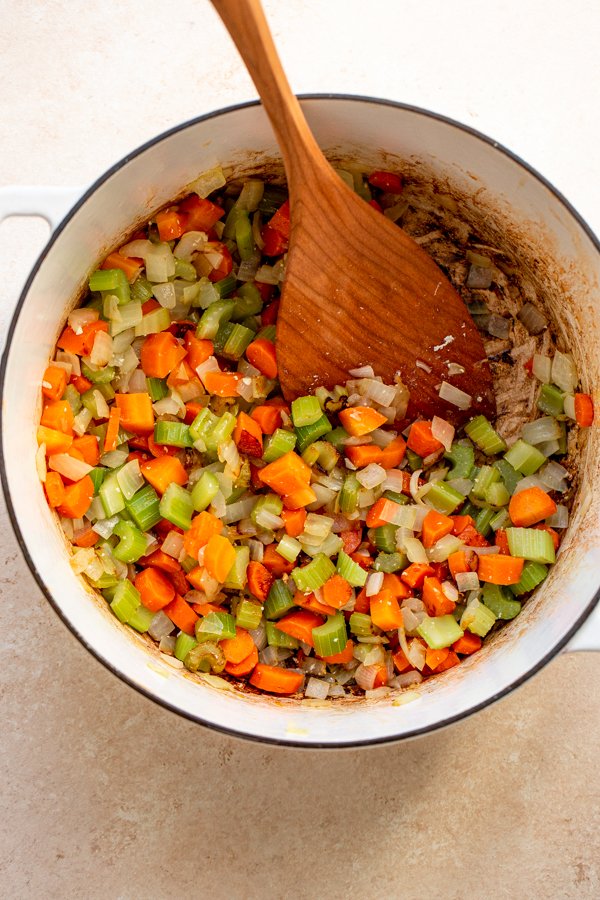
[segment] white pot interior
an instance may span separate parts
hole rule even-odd
[[[221,690],[165,663],[148,642],[116,621],[102,598],[94,595],[71,571],[64,537],[45,501],[35,470],[35,431],[40,409],[39,385],[60,328],[96,263],[152,212],[180,194],[199,173],[219,163],[230,173],[245,173],[279,156],[272,133],[261,107],[249,105],[189,125],[151,145],[108,175],[59,231],[29,286],[7,351],[3,411],[3,446],[9,502],[34,570],[59,611],[85,645],[128,682],[181,713],[220,728],[263,739],[309,745],[340,745],[393,739],[425,731],[460,716],[497,697],[541,665],[565,641],[592,604],[597,588],[600,539],[599,431],[592,428],[582,452],[580,488],[574,514],[556,567],[522,614],[489,642],[485,649],[456,668],[421,685],[412,703],[345,701],[322,708],[291,700],[249,696],[234,690]],[[335,159],[350,158],[381,169],[393,165],[432,178],[461,199],[461,209],[486,239],[512,250],[519,263],[530,270],[543,290],[564,347],[574,352],[585,390],[600,383],[600,316],[596,302],[600,273],[600,255],[591,238],[572,213],[542,181],[496,147],[454,125],[416,111],[366,100],[313,98],[302,103],[320,145]]]

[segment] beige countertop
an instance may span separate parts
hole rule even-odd
[[[596,898],[600,896],[600,658],[589,653],[563,654],[510,698],[447,730],[409,743],[364,751],[300,751],[244,742],[202,729],[158,707],[118,681],[87,654],[52,612],[25,566],[3,508],[0,530],[0,762],[1,768],[0,895],[12,898],[162,898],[194,896],[217,898],[415,898]],[[272,0],[265,4],[295,90],[358,93],[401,99],[459,118],[510,146],[547,175],[599,231],[598,126],[595,89],[600,16],[591,3],[501,0],[487,5],[436,0],[378,0],[366,7],[357,0]],[[254,90],[206,0],[89,5],[8,1],[2,6],[0,184],[86,185],[122,155],[160,131],[208,110],[253,97]],[[48,234],[40,220],[11,220],[0,226],[3,285],[0,323],[4,333],[21,281]]]

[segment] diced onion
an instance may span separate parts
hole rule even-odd
[[[390,688],[386,685],[382,685],[375,689],[365,691],[365,699],[375,699],[382,698],[390,694],[391,692]]]
[[[568,393],[572,393],[576,388],[578,381],[578,377],[574,361],[570,354],[564,354],[557,350],[552,361],[552,382],[557,385],[560,389]]]
[[[388,469],[386,479],[382,486],[384,491],[389,490],[398,493],[402,493],[405,482],[405,477],[403,471],[396,469]]]
[[[354,378],[374,378],[374,371],[371,365],[366,365],[361,367],[349,370],[349,375]]]
[[[183,549],[183,535],[182,535],[175,531],[170,531],[167,535],[162,544],[161,549],[165,554],[173,558],[178,559]]]
[[[469,479],[464,478],[460,479],[453,479],[446,482],[448,485],[459,493],[466,497],[472,489],[473,485],[473,481]]]
[[[460,409],[465,410],[470,408],[472,401],[472,396],[443,380],[438,392],[441,399],[450,403]]]
[[[98,331],[95,336],[93,346],[90,355],[90,362],[95,366],[104,367],[111,361],[113,354],[113,338],[106,332],[102,331]]]
[[[106,541],[112,534],[119,521],[119,517],[116,515],[109,518],[100,519],[92,525],[92,529]]]
[[[457,604],[459,597],[459,593],[455,585],[448,581],[444,581],[441,586],[443,592],[448,599]]]
[[[202,363],[196,367],[196,372],[202,381],[204,376],[204,375],[210,372],[219,372],[220,370],[219,364],[214,356],[210,356]]]
[[[562,433],[561,428],[557,420],[551,416],[544,416],[527,423],[522,428],[521,435],[523,440],[535,446],[547,441],[559,439]]]
[[[267,265],[261,265],[257,271],[255,278],[256,281],[260,283],[276,285],[280,282],[275,274],[273,268]]]
[[[68,324],[75,333],[76,334],[81,334],[84,327],[98,320],[99,316],[98,310],[86,308],[75,308],[69,315],[67,320]]]
[[[56,472],[72,481],[78,481],[86,476],[92,470],[92,466],[65,453],[60,453],[49,456],[48,463],[48,468]]]
[[[450,555],[462,548],[463,543],[458,537],[451,535],[445,535],[436,542],[434,546],[429,549],[428,554],[430,560],[434,562],[442,562],[448,559]]]
[[[149,240],[143,239],[135,240],[128,243],[119,249],[119,254],[124,257],[129,258],[133,257],[145,259],[146,255],[152,250],[153,244]]]
[[[226,185],[226,179],[221,166],[216,166],[200,175],[189,188],[201,198],[205,198],[215,191]]]
[[[128,385],[128,392],[133,393],[138,393],[147,392],[147,387],[146,376],[142,369],[137,369],[131,373]]]
[[[35,459],[36,470],[39,478],[42,483],[45,483],[47,474],[46,455],[46,444],[42,443],[37,449]]]
[[[93,391],[93,395],[94,401],[96,405],[96,409],[98,414],[98,418],[104,419],[109,417],[109,408],[107,403],[104,397],[100,391],[96,389]]]
[[[570,393],[565,395],[564,400],[564,411],[567,416],[574,421],[576,421],[575,402],[574,394]]]
[[[155,640],[160,642],[164,638],[168,636],[172,632],[174,627],[173,623],[163,611],[159,610],[153,618],[148,628],[148,634]]]
[[[548,321],[544,315],[530,302],[526,302],[516,316],[522,323],[530,334],[537,335],[541,333],[548,325]]]
[[[387,478],[386,470],[381,466],[375,463],[371,463],[363,469],[357,472],[356,478],[362,486],[368,489],[376,487],[382,484]]]
[[[78,376],[81,375],[80,357],[75,354],[65,351],[58,351],[55,355],[55,363],[61,362],[63,364],[69,364],[71,368],[69,375],[74,375]]]
[[[100,460],[101,464],[109,468],[116,468],[124,464],[127,460],[128,452],[121,450],[114,450],[116,451],[111,451],[102,455]]]
[[[244,260],[241,262],[237,272],[237,280],[243,282],[249,282],[254,280],[259,267],[260,259],[260,254],[257,249],[249,258]]]
[[[392,385],[387,385],[375,379],[367,378],[360,380],[358,388],[360,393],[364,396],[372,400],[376,403],[382,406],[387,407],[391,406],[395,398],[396,392],[396,387]]]
[[[513,496],[521,492],[522,491],[532,487],[537,487],[545,490],[546,486],[538,475],[533,475],[531,476],[527,476],[521,479],[516,485],[513,492]]]
[[[359,665],[354,674],[356,683],[365,691],[373,689],[376,678],[379,672],[379,666],[366,666],[362,664]]]
[[[319,699],[324,700],[328,696],[330,687],[329,683],[320,679],[311,676],[308,680],[304,693],[304,696],[308,698]]]
[[[366,596],[369,597],[374,596],[380,592],[383,586],[384,574],[383,572],[375,572],[368,576],[366,583]]]
[[[464,592],[474,590],[478,590],[480,586],[478,576],[476,572],[468,572],[464,573],[457,573],[455,580],[459,591]]]
[[[405,551],[410,562],[421,563],[427,563],[428,561],[427,553],[421,541],[413,537],[408,537],[404,542]]]
[[[181,409],[181,403],[176,400],[171,396],[163,398],[160,400],[153,403],[153,409],[157,416],[173,415],[177,416]]]
[[[162,307],[166,309],[173,309],[176,304],[176,295],[175,288],[172,282],[168,282],[164,283],[158,283],[153,285],[153,292],[154,296]]]
[[[434,415],[431,425],[431,430],[433,437],[443,444],[446,451],[450,451],[452,443],[454,439],[455,429],[451,424],[442,418]]]
[[[410,670],[395,677],[389,684],[393,688],[406,688],[419,683],[423,682],[423,677],[420,672],[414,670]]]
[[[235,523],[249,517],[250,514],[256,503],[256,497],[251,496],[226,506],[226,511],[223,520],[226,524]]]
[[[563,505],[557,505],[556,512],[545,520],[550,527],[557,529],[563,529],[568,527],[569,521],[569,512],[567,507]]]
[[[551,379],[552,360],[547,356],[535,353],[533,359],[532,373],[541,383],[550,383]]]
[[[485,546],[483,547],[472,547],[473,551],[479,556],[490,555],[495,555],[500,553],[500,547],[496,546]]]
[[[424,668],[426,659],[426,649],[419,639],[412,639],[408,644],[408,652],[404,651],[409,661],[414,667],[420,671]]]
[[[549,461],[539,470],[538,475],[542,483],[552,490],[560,492],[565,492],[567,485],[568,470],[555,461]]]
[[[207,233],[199,231],[189,231],[183,235],[173,250],[173,254],[175,258],[189,261],[194,253],[207,241]]]

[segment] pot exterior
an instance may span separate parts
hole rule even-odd
[[[13,320],[3,361],[2,472],[5,492],[17,534],[32,570],[57,611],[82,642],[116,674],[155,700],[188,717],[225,731],[257,739],[306,746],[357,746],[413,736],[445,725],[486,705],[526,679],[566,644],[596,602],[600,556],[600,436],[591,428],[582,452],[581,485],[575,511],[557,565],[534,599],[478,655],[394,701],[348,701],[322,708],[291,700],[251,696],[205,683],[169,665],[145,639],[120,625],[103,601],[71,572],[65,539],[46,503],[35,469],[35,435],[40,409],[39,384],[66,314],[84,289],[89,271],[139,223],[184,190],[200,173],[220,163],[228,174],[248,174],[280,158],[273,135],[261,106],[250,104],[201,118],[157,139],[113,168],[83,198],[53,236],[31,276]],[[303,108],[318,141],[332,159],[358,161],[375,168],[397,167],[430,175],[440,187],[461,198],[465,216],[488,221],[539,276],[564,345],[573,351],[586,390],[600,383],[600,312],[595,304],[600,278],[600,254],[596,241],[569,206],[537,175],[485,138],[446,120],[411,108],[364,98],[314,97],[303,100]]]

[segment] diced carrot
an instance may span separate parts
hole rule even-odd
[[[402,649],[398,647],[398,650],[394,653],[392,657],[396,670],[400,673],[407,671],[414,668],[411,663],[407,658]]]
[[[371,173],[367,179],[370,185],[387,193],[391,193],[398,194],[402,193],[403,187],[402,177],[394,173],[378,170]]]
[[[162,456],[140,464],[140,470],[145,479],[155,488],[158,493],[162,495],[170,484],[174,482],[180,485],[184,485],[187,481],[188,477],[185,469],[177,457],[169,456]]]
[[[222,583],[225,582],[235,562],[236,556],[235,550],[230,542],[227,538],[220,535],[213,535],[206,544],[204,556],[204,564],[208,572],[218,581]]]
[[[327,664],[345,664],[353,660],[354,642],[349,638],[344,649],[338,653],[325,657],[321,657]]]
[[[254,669],[258,662],[258,650],[254,645],[250,653],[247,657],[237,664],[230,662],[226,662],[225,671],[229,674],[235,677],[240,677],[249,674]]]
[[[74,418],[72,409],[68,401],[58,400],[49,402],[44,408],[42,414],[40,422],[41,426],[65,433],[71,436]]]
[[[443,449],[443,444],[435,438],[433,436],[431,428],[432,423],[429,421],[417,421],[412,424],[408,437],[407,443],[408,447],[420,456],[424,458]]]
[[[302,673],[298,673],[288,669],[258,663],[255,667],[250,679],[250,684],[259,689],[267,692],[286,695],[292,694],[297,692],[302,684],[304,677]]]
[[[57,342],[57,346],[61,349],[79,355],[87,355],[91,352],[97,332],[100,331],[108,332],[108,323],[102,320],[98,319],[85,325],[84,325],[80,334],[76,334],[69,325],[63,331]]]
[[[154,429],[154,413],[150,394],[142,393],[115,394],[115,403],[120,411],[120,424],[127,431],[143,435],[152,433]]]
[[[92,386],[92,382],[83,376],[72,375],[70,379],[69,383],[73,385],[80,394],[87,392]]]
[[[456,604],[445,595],[440,580],[434,576],[425,577],[422,590],[422,600],[429,616],[440,616],[452,613]]]
[[[397,467],[402,461],[405,455],[406,449],[406,443],[400,434],[381,451],[381,459],[380,464],[386,469],[392,469]]]
[[[361,550],[348,555],[350,556],[350,558],[364,569],[368,571],[372,567],[373,563],[373,558],[367,553]]]
[[[381,464],[383,456],[383,449],[374,444],[366,444],[364,445],[354,445],[345,447],[344,451],[346,456],[353,464],[357,468],[361,468],[372,463]]]
[[[387,668],[385,665],[379,665],[377,673],[373,684],[373,688],[375,688],[387,685],[388,681],[388,677]]]
[[[467,546],[474,547],[482,547],[489,546],[489,542],[484,537],[473,525],[467,525],[460,533],[460,538],[464,541]]]
[[[337,610],[321,602],[315,597],[314,593],[304,594],[298,591],[294,594],[294,604],[303,608],[322,615],[331,615],[336,614]]]
[[[156,214],[155,219],[159,235],[161,241],[168,241],[178,239],[184,233],[186,224],[186,218],[185,214],[180,214],[176,209],[167,209]]]
[[[411,588],[416,589],[422,588],[425,578],[434,574],[434,570],[429,564],[417,563],[411,563],[401,574],[400,579]]]
[[[143,259],[132,257],[127,257],[123,256],[118,252],[112,252],[101,265],[100,269],[121,269],[125,274],[131,284],[139,274],[144,264]]]
[[[390,501],[383,497],[380,497],[367,512],[366,522],[367,528],[377,528],[387,524],[387,520],[380,517],[382,512],[387,504],[393,504],[393,501]]]
[[[236,638],[228,638],[220,642],[226,661],[235,665],[239,665],[242,661],[250,656],[255,645],[248,631],[236,626]]]
[[[186,214],[186,230],[209,231],[224,214],[225,210],[211,201],[205,198],[201,198],[196,195],[190,195],[179,204],[179,209]]]
[[[145,438],[147,444],[147,448],[156,459],[165,456],[175,456],[179,451],[177,447],[161,444],[156,444],[154,440],[153,433],[149,433]]]
[[[180,630],[193,636],[195,632],[195,625],[198,620],[198,617],[186,600],[177,593],[174,598],[168,605],[163,607],[163,611]]]
[[[404,599],[411,596],[411,591],[396,573],[384,573],[382,590],[387,590],[397,599]]]
[[[198,555],[201,548],[206,546],[210,540],[215,535],[220,535],[223,529],[223,522],[217,517],[206,511],[202,511],[192,519],[191,528],[184,533],[183,543],[184,549],[189,556],[198,560]]]
[[[363,436],[373,431],[387,422],[387,418],[383,415],[370,407],[365,407],[357,406],[355,407],[347,407],[339,412],[339,419],[343,428],[352,436]]]
[[[44,487],[49,506],[53,508],[60,506],[63,501],[65,492],[65,487],[62,479],[59,473],[52,471],[47,471]]]
[[[268,378],[273,379],[277,377],[277,366],[276,351],[274,343],[264,338],[259,338],[248,345],[245,354],[248,362]]]
[[[452,534],[458,537],[464,529],[468,526],[474,526],[474,521],[472,517],[468,515],[464,516],[457,515],[455,516],[451,516],[454,524]]]
[[[72,445],[73,441],[72,436],[60,431],[42,426],[37,427],[37,439],[38,445],[46,444],[46,455],[54,455],[52,454],[67,452]]]
[[[306,510],[303,508],[295,510],[284,509],[281,514],[281,517],[284,522],[285,530],[288,535],[292,537],[297,537],[302,533],[307,516]]]
[[[430,548],[439,540],[452,532],[454,524],[452,519],[434,510],[430,510],[425,517],[422,527],[422,541],[425,548]]]
[[[362,529],[356,530],[343,530],[339,535],[343,542],[343,551],[349,555],[356,551],[362,542]]]
[[[214,345],[212,341],[204,339],[200,339],[195,336],[193,331],[189,330],[186,334],[184,340],[184,345],[187,351],[187,358],[191,367],[195,370],[197,366],[202,365],[214,352]]]
[[[276,429],[280,427],[282,422],[280,409],[272,406],[263,405],[255,407],[251,414],[251,418],[257,422],[263,434],[269,435],[273,434]]]
[[[182,347],[174,336],[167,331],[148,335],[143,343],[140,354],[141,362],[141,367],[147,377],[166,378],[172,370],[182,362],[186,355],[186,349]]]
[[[171,372],[167,377],[166,382],[168,387],[172,389],[177,389],[182,385],[188,385],[193,384],[196,389],[196,393],[199,395],[203,393],[203,388],[199,379],[194,370],[185,358],[179,365],[175,366]]]
[[[322,587],[322,598],[324,603],[336,609],[340,609],[346,605],[350,600],[352,596],[352,588],[348,581],[338,574],[333,574]]]
[[[67,373],[64,368],[51,364],[46,369],[44,373],[42,387],[42,392],[45,397],[51,400],[56,401],[61,399],[67,386]]]
[[[91,524],[73,538],[73,543],[80,548],[89,548],[93,546],[98,542],[100,535],[92,529]]]
[[[263,449],[262,432],[258,423],[242,411],[238,415],[233,438],[240,452],[253,457],[258,458],[262,457]]]
[[[289,239],[291,230],[290,211],[290,207],[289,200],[285,200],[273,215],[269,221],[269,226],[279,232],[284,238]]]
[[[359,593],[356,598],[354,609],[355,612],[365,613],[368,614],[370,610],[370,599],[366,593],[366,588],[363,588]]]
[[[283,495],[284,504],[288,509],[295,510],[305,507],[314,502],[317,498],[313,489],[308,485],[300,487],[288,494]]]
[[[510,555],[510,550],[508,542],[508,538],[505,529],[498,529],[495,533],[495,539],[494,544],[500,548],[500,553],[504,555]]]
[[[428,648],[426,652],[426,665],[434,672],[440,664],[445,661],[450,652],[450,648],[434,649]]]
[[[265,549],[263,555],[262,564],[273,576],[278,577],[291,572],[295,566],[295,564],[284,559],[277,551],[274,544],[269,544]]]
[[[215,603],[192,603],[191,605],[193,610],[199,615],[203,616],[203,617],[208,615],[212,612],[223,612],[223,608]]]
[[[451,649],[445,660],[439,663],[435,671],[437,675],[438,674],[460,663],[460,660],[456,653]]]
[[[181,571],[181,567],[178,561],[161,550],[159,549],[154,551],[148,556],[143,558],[139,561],[139,565],[155,567],[170,574]]]
[[[559,547],[560,543],[560,538],[558,532],[546,524],[543,523],[533,526],[535,530],[542,530],[547,532],[551,537],[555,551],[557,551]]]
[[[452,646],[452,649],[457,653],[464,655],[468,655],[479,650],[482,645],[482,638],[466,630],[462,637],[457,640]]]
[[[522,573],[524,562],[523,558],[517,558],[510,556],[497,554],[499,555],[487,555],[481,556],[479,560],[478,573],[480,581],[501,585],[508,585],[518,583]]]
[[[142,313],[144,316],[157,309],[160,308],[160,305],[156,299],[152,298],[146,300],[142,305]]]
[[[288,240],[268,223],[261,228],[261,237],[264,244],[263,253],[267,256],[276,256],[280,255],[286,251],[288,246]]]
[[[196,401],[190,401],[185,404],[186,409],[186,413],[184,421],[188,425],[192,424],[194,420],[202,409],[206,406]]]
[[[107,453],[115,450],[117,446],[120,418],[120,408],[113,406],[110,409],[109,414],[108,423],[104,439],[104,445],[103,452]]]
[[[290,451],[260,470],[259,477],[262,482],[270,487],[277,493],[286,495],[309,485],[311,473],[310,467],[294,452]]]
[[[370,612],[373,623],[379,628],[386,632],[403,626],[403,619],[401,610],[398,601],[391,591],[385,589],[370,598]]]
[[[172,602],[175,596],[175,590],[169,578],[158,568],[152,567],[148,567],[137,574],[134,583],[140,594],[141,602],[145,607],[154,612],[159,611]]]
[[[460,550],[451,554],[448,558],[448,562],[451,574],[456,579],[456,574],[468,573],[472,571],[467,561],[466,551]]]
[[[84,478],[66,487],[62,502],[57,509],[60,515],[66,518],[82,518],[88,510],[91,504],[94,493],[94,485],[88,474]]]
[[[594,420],[594,408],[592,399],[590,395],[582,393],[575,393],[574,402],[576,421],[580,427],[587,427],[591,426]]]
[[[219,253],[220,260],[208,275],[209,280],[214,283],[219,281],[226,277],[231,273],[233,266],[233,260],[230,252],[225,244],[220,242],[208,242],[203,245],[203,249],[209,252]]]
[[[94,467],[98,464],[100,456],[98,443],[98,439],[95,435],[87,434],[73,440],[72,448],[81,453],[84,461]]]
[[[280,299],[276,299],[264,308],[261,314],[261,323],[264,328],[268,325],[276,324],[280,303]],[[274,292],[274,286],[258,282],[254,283],[258,290],[264,303],[268,303]]]
[[[241,373],[233,372],[206,372],[202,377],[203,382],[207,392],[210,394],[222,397],[237,397],[238,393],[237,388],[243,376]]]
[[[248,591],[262,603],[266,601],[269,592],[274,581],[274,575],[261,563],[257,561],[250,561],[247,568]]]
[[[547,492],[535,486],[523,490],[513,495],[510,499],[508,510],[512,523],[518,527],[527,527],[547,518],[556,512],[557,506]]]
[[[323,624],[325,620],[322,616],[306,609],[303,609],[289,614],[276,622],[275,626],[284,633],[314,647],[314,641],[312,633],[312,629],[317,627]]]

